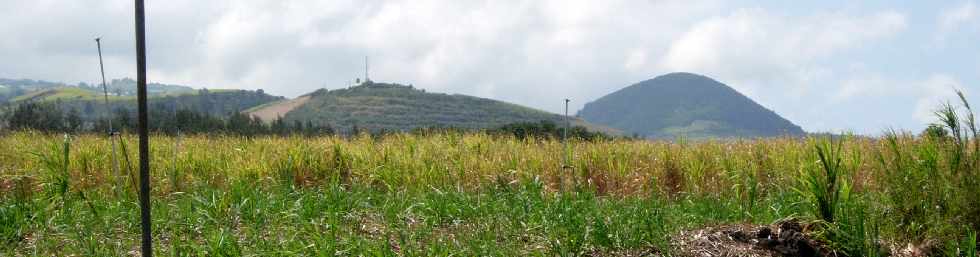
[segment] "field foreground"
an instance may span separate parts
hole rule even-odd
[[[575,256],[698,255],[698,235],[721,235],[717,242],[737,240],[741,234],[721,228],[751,227],[751,233],[762,234],[767,223],[777,230],[788,221],[799,221],[801,234],[828,253],[843,256],[903,255],[976,256],[976,232],[980,227],[980,177],[976,139],[892,134],[879,139],[848,138],[838,142],[819,138],[689,142],[621,141],[571,142],[569,152],[570,167],[563,169],[564,149],[558,140],[447,133],[426,135],[397,134],[380,137],[279,137],[187,136],[179,138],[161,135],[151,137],[152,206],[155,249],[160,256],[507,256]],[[139,226],[135,193],[136,137],[126,136],[119,148],[119,172],[113,169],[110,142],[104,137],[47,135],[31,132],[0,134],[0,256],[104,256],[137,255]],[[760,249],[749,247],[746,256]]]

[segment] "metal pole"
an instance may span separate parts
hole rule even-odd
[[[564,99],[565,107],[564,121],[565,125],[562,133],[563,155],[562,162],[563,160],[562,171],[562,176],[560,177],[559,190],[563,191],[565,181],[564,175],[564,171],[572,169],[569,159],[568,136],[568,123],[569,125],[568,116],[568,105],[570,101],[569,99]],[[573,181],[573,186],[577,184],[577,177],[572,173]]]
[[[568,143],[568,132],[570,124],[568,113],[568,106],[570,101],[569,99],[565,99],[565,112],[564,116],[565,122],[565,126],[563,132],[563,139],[564,155],[565,167],[568,168],[572,166],[569,163],[569,155],[568,150],[569,152]]]
[[[171,175],[173,190],[179,191],[179,186],[177,166],[177,161],[181,140],[181,124],[175,122],[176,131],[175,139],[174,148],[172,159],[172,177]],[[179,98],[175,98],[174,109],[173,107],[174,121],[179,123],[177,114],[178,110]]]
[[[141,212],[142,243],[141,248],[143,257],[152,257],[152,245],[150,207],[149,151],[147,94],[146,63],[145,29],[144,12],[144,0],[135,0],[135,25],[137,68],[138,127],[139,138],[140,176],[140,186],[139,203]]]
[[[100,38],[95,38],[97,45],[98,53],[99,57],[100,69],[102,80],[102,85],[104,92],[105,116],[108,125],[107,132],[111,146],[112,153],[111,158],[113,173],[113,178],[120,176],[117,157],[116,148],[116,144],[114,139],[115,135],[112,124],[112,120],[110,107],[108,99],[108,93],[104,70],[104,66],[102,57],[101,48]]]

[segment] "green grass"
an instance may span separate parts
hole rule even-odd
[[[831,143],[822,139],[799,140],[790,138],[737,141],[662,142],[658,141],[572,141],[572,169],[562,169],[562,145],[560,141],[449,133],[426,135],[397,134],[380,137],[242,137],[206,135],[182,137],[180,151],[174,154],[174,138],[160,135],[151,137],[154,239],[159,256],[391,256],[564,256],[637,254],[653,250],[671,252],[670,239],[677,231],[721,224],[766,224],[793,216],[818,223],[815,237],[850,255],[879,255],[879,241],[901,245],[935,241],[951,257],[975,252],[976,209],[969,192],[977,192],[976,184],[964,182],[976,170],[964,169],[951,159],[973,160],[972,149],[955,150],[976,138],[923,138],[896,133],[883,139],[853,138]],[[96,135],[64,136],[17,132],[0,135],[0,255],[85,256],[119,256],[138,250],[139,227],[133,171],[124,171],[120,178],[112,175],[108,141]],[[135,153],[122,150],[123,158],[136,162]],[[136,146],[136,137],[124,136],[127,147]]]
[[[60,99],[63,100],[90,100],[95,99],[99,95],[94,92],[79,88],[71,87],[63,87],[59,88],[56,88],[40,90],[32,92],[13,98],[12,101],[15,102],[30,100],[35,100],[52,101]]]

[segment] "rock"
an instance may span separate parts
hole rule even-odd
[[[772,234],[772,230],[768,227],[763,227],[759,229],[759,230],[756,234],[756,238],[761,239],[770,239],[770,238]]]

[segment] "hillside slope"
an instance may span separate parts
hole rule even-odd
[[[72,91],[70,94],[60,96],[76,97],[77,96],[99,96],[103,95],[103,89],[101,85],[81,82],[77,84],[70,84],[58,82],[53,82],[41,80],[21,79],[12,79],[0,78],[0,101],[15,100],[24,100],[42,94],[50,95],[54,92]],[[191,94],[198,90],[187,86],[156,83],[147,83],[148,95],[172,95]],[[136,96],[136,81],[129,78],[123,78],[121,79],[113,79],[107,85],[107,89],[110,95],[119,96]]]
[[[588,103],[577,115],[590,122],[604,125],[651,138],[674,138],[678,137],[699,138],[728,137],[766,137],[786,135],[796,136],[805,134],[801,128],[760,105],[726,85],[707,77],[689,73],[671,73],[632,85]]]
[[[544,120],[558,122],[562,121],[562,116],[522,106],[495,100],[463,95],[452,95],[440,93],[430,93],[407,86],[397,84],[377,83],[370,82],[362,85],[346,89],[329,90],[319,90],[308,95],[310,98],[284,115],[286,121],[310,121],[321,124],[328,124],[343,130],[348,130],[354,127],[371,130],[407,130],[426,127],[452,127],[470,129],[490,128],[518,122],[536,122]]]

